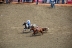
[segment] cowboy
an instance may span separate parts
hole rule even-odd
[[[26,22],[28,26],[28,30],[29,29],[31,24],[30,20],[26,20],[28,21]]]
[[[18,0],[18,3],[20,3],[20,0]]]

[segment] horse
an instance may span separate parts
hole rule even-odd
[[[33,30],[33,33],[34,35],[40,32],[40,34],[41,32],[43,36],[43,32],[42,28],[38,27],[31,26],[31,29],[29,30]]]
[[[25,21],[23,25],[25,26],[23,32],[27,30],[25,29],[30,29],[30,27]]]
[[[25,26],[23,32],[27,30],[25,29],[30,29],[32,25],[34,26],[34,27],[38,25],[35,24],[31,24],[29,25],[25,22],[22,24]]]

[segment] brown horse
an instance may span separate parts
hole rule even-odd
[[[38,27],[31,26],[31,29],[29,30],[33,30],[33,34],[35,35],[35,34],[40,32],[40,34],[41,32],[43,36],[43,32],[42,28]]]

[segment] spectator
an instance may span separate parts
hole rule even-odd
[[[60,0],[57,0],[57,4],[61,3],[60,2]]]
[[[54,8],[55,7],[55,3],[54,0],[51,0],[51,8]]]
[[[23,0],[23,4],[25,1],[26,0]]]
[[[58,3],[56,1],[58,0],[54,0],[56,2],[54,3]]]
[[[18,3],[20,3],[20,0],[18,0]]]
[[[62,0],[62,4],[64,4],[64,0]]]
[[[6,0],[6,4],[10,3],[8,2],[10,1]]]
[[[43,0],[43,3],[46,3],[47,1],[48,0]]]
[[[36,0],[36,5],[38,5],[38,0]]]

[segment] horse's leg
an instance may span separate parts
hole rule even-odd
[[[42,34],[43,36],[43,33],[44,32],[40,31]]]
[[[32,32],[34,31],[30,29],[29,33],[30,32]]]
[[[35,31],[34,30],[32,35],[35,35]]]
[[[35,33],[31,34],[34,35],[35,35]]]
[[[23,32],[27,30],[25,29],[24,27]]]
[[[35,35],[35,31],[36,32],[35,30],[33,34]]]
[[[31,28],[30,31],[28,32],[31,32]]]
[[[26,31],[26,28],[24,28],[24,31]]]

